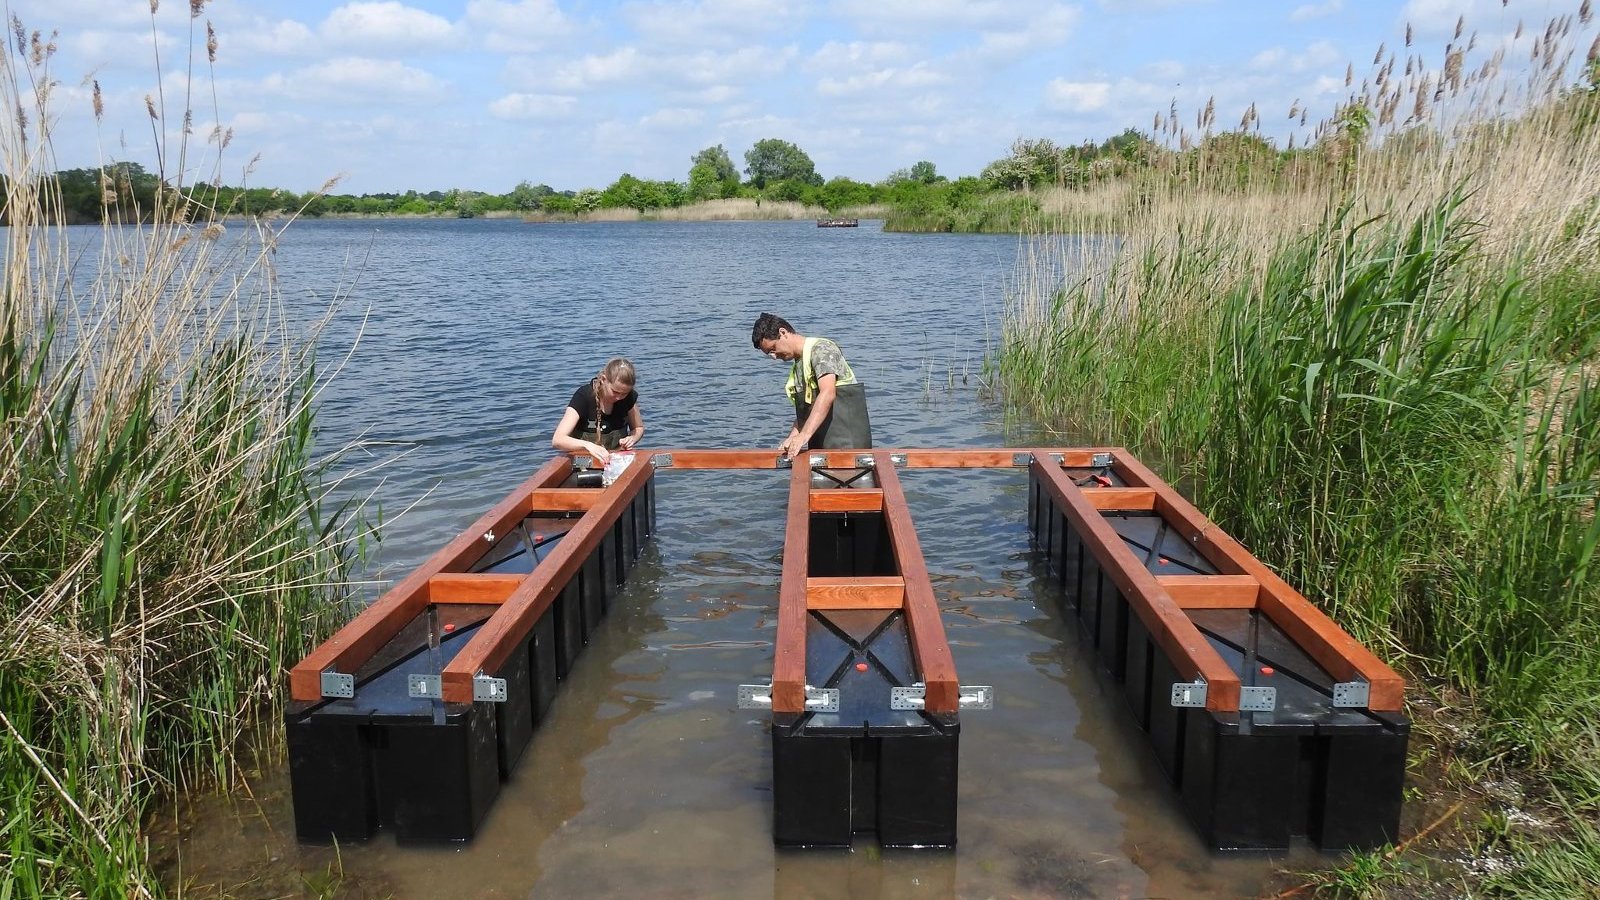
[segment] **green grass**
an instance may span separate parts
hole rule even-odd
[[[990,364],[995,389],[1020,413],[1057,430],[1128,447],[1163,462],[1166,477],[1191,486],[1202,509],[1380,654],[1464,697],[1472,765],[1528,781],[1535,801],[1571,810],[1566,837],[1512,841],[1516,884],[1537,884],[1547,896],[1583,896],[1600,862],[1593,836],[1600,802],[1600,585],[1595,556],[1600,540],[1600,381],[1595,222],[1563,213],[1564,198],[1590,196],[1600,185],[1573,182],[1568,160],[1591,158],[1600,142],[1594,128],[1570,128],[1585,105],[1563,94],[1558,117],[1539,107],[1499,131],[1501,144],[1437,142],[1436,154],[1373,150],[1350,179],[1324,193],[1320,214],[1251,218],[1200,195],[1176,196],[1129,225],[1116,244],[1058,237],[1036,238],[1004,313],[1004,342]],[[1358,856],[1330,876],[1346,894],[1381,893],[1385,871]],[[1422,172],[1474,171],[1472,180],[1447,182]],[[1509,189],[1523,200],[1514,208],[1501,201]]]
[[[316,333],[289,326],[278,305],[269,249],[278,234],[246,225],[231,237],[219,222],[160,195],[155,209],[131,209],[124,194],[97,240],[75,247],[60,227],[58,185],[45,173],[53,114],[26,87],[50,81],[48,53],[30,57],[13,46],[0,72],[0,94],[28,116],[8,116],[0,126],[0,150],[7,160],[4,298],[0,313],[0,673],[0,897],[160,895],[141,826],[152,805],[176,790],[227,783],[237,776],[235,754],[252,723],[276,721],[283,673],[334,625],[352,552],[343,511],[323,507],[324,461],[312,458]]]

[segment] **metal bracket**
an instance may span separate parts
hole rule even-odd
[[[473,701],[506,702],[508,698],[507,679],[487,676],[479,674],[473,678]]]
[[[1333,686],[1332,699],[1332,706],[1340,708],[1365,708],[1369,705],[1370,693],[1370,683],[1364,680],[1337,683]]]
[[[793,465],[793,459],[789,457],[778,456],[775,463],[775,468],[780,469],[791,469]]]
[[[1171,705],[1175,707],[1187,707],[1202,708],[1206,705],[1207,695],[1207,682],[1202,678],[1190,683],[1179,682],[1172,685],[1171,692]]]
[[[321,696],[325,698],[353,698],[355,690],[355,679],[353,674],[341,673],[331,670],[320,672],[320,688]]]
[[[1276,688],[1269,686],[1242,686],[1239,707],[1240,711],[1263,712],[1270,712],[1276,709]]]
[[[1102,468],[1112,466],[1115,460],[1113,454],[1106,452],[1092,454],[1090,466],[1094,468]]]
[[[826,467],[827,463],[827,458],[826,454],[812,454],[808,457],[811,468],[819,468]]]
[[[962,710],[989,710],[993,708],[994,688],[990,685],[961,685],[958,689],[958,708]],[[896,710],[923,710],[925,706],[926,685],[922,684],[891,687],[890,708]]]
[[[875,463],[874,457],[870,454],[858,454],[855,458],[856,466],[860,468],[875,468]],[[907,458],[906,454],[900,453],[891,453],[889,457],[891,464],[896,467],[901,468],[905,467],[907,463]]]
[[[772,705],[772,688],[770,684],[740,684],[737,689],[738,709],[770,709]],[[805,710],[812,712],[837,712],[839,708],[839,690],[835,688],[818,688],[809,685],[805,686]]]
[[[434,675],[413,673],[407,676],[408,696],[414,699],[438,699],[442,698],[440,675]]]
[[[484,533],[483,538],[486,542],[492,544],[495,540],[495,536],[493,531],[489,530]]]
[[[667,468],[673,466],[673,455],[669,453],[658,453],[652,455],[651,459],[655,468]]]
[[[1015,467],[1027,467],[1031,462],[1034,454],[1031,452],[1021,452],[1012,454],[1012,465]],[[1065,460],[1062,452],[1051,452],[1047,454],[1056,464],[1063,464]]]

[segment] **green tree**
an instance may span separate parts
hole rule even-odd
[[[745,155],[746,171],[753,185],[759,189],[765,188],[769,182],[794,181],[817,186],[823,183],[810,157],[796,145],[779,139],[770,138],[758,141]]]
[[[726,149],[719,144],[704,149],[693,156],[691,160],[691,173],[697,168],[706,167],[714,181],[719,182],[738,179],[738,171]]]
[[[936,173],[936,167],[933,162],[924,160],[913,164],[909,171],[909,177],[913,180],[926,184],[931,184],[944,179]]]
[[[527,211],[539,209],[544,198],[554,193],[553,189],[546,184],[533,185],[524,180],[518,183],[506,198],[511,208]]]

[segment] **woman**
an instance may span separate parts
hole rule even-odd
[[[609,462],[611,449],[632,450],[645,431],[635,389],[636,373],[633,364],[627,359],[618,357],[610,360],[591,381],[575,391],[550,443],[556,449],[568,452],[587,452],[603,465]]]

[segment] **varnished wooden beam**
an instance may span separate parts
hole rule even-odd
[[[903,606],[905,594],[904,580],[897,576],[863,576],[859,577],[808,577],[807,582],[807,608],[812,609],[899,609]]]
[[[530,512],[528,497],[534,491],[563,482],[571,470],[571,461],[562,455],[549,461],[522,484],[293,667],[289,675],[290,697],[299,701],[321,700],[321,672],[332,670],[351,675],[367,662],[380,648],[428,606],[428,580],[443,572],[461,572],[481,557],[491,544],[483,540],[485,534],[507,534]]]
[[[959,712],[959,681],[921,549],[904,493],[888,452],[873,452],[875,463],[874,474],[883,492],[885,519],[904,583],[904,613],[913,658],[919,676],[925,684],[924,710],[936,713]]]
[[[530,497],[530,512],[562,512],[585,511],[593,507],[602,495],[604,490],[595,488],[546,488],[533,491]]]
[[[883,508],[883,495],[880,489],[817,489],[810,492],[809,509],[814,512],[881,512]]]
[[[436,604],[454,603],[459,604],[502,604],[528,576],[515,574],[464,573],[441,573],[431,577],[428,582],[428,602]]]
[[[804,712],[806,675],[806,639],[810,521],[809,503],[810,485],[810,469],[805,460],[799,459],[790,473],[790,485],[786,517],[784,546],[779,591],[778,618],[776,628],[772,690],[772,709],[774,713],[799,713]]]
[[[1255,609],[1261,584],[1251,575],[1158,575],[1155,580],[1181,609]]]

